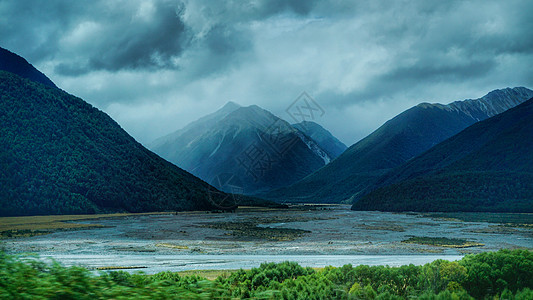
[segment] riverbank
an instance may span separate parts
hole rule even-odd
[[[507,249],[533,249],[533,232],[531,226],[533,219],[531,213],[504,217],[500,223],[486,214],[460,215],[461,219],[448,216],[406,213],[360,212],[349,210],[349,206],[303,206],[287,209],[257,208],[246,207],[238,209],[235,213],[216,213],[196,212],[94,216],[90,219],[78,216],[76,220],[55,220],[69,226],[75,224],[83,229],[60,230],[43,235],[3,239],[2,246],[7,253],[35,253],[74,265],[88,262],[94,257],[91,267],[97,268],[116,267],[147,269],[163,261],[168,262],[167,268],[172,266],[171,260],[176,257],[185,257],[191,261],[185,265],[189,270],[202,268],[237,269],[245,266],[230,266],[223,264],[206,264],[203,256],[269,256],[270,260],[256,261],[251,267],[265,261],[276,261],[276,257],[300,256],[317,257],[316,263],[307,266],[324,266],[329,264],[327,257],[353,257],[372,256],[383,256],[384,265],[387,257],[409,256],[413,259],[433,255],[440,257],[452,256],[461,257],[466,254]],[[412,263],[406,258],[401,262],[407,264]],[[476,222],[465,222],[470,219]]]

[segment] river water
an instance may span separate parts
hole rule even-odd
[[[136,272],[140,271],[150,274],[166,271],[207,270],[218,270],[247,269],[259,267],[261,263],[270,262],[280,263],[286,261],[296,262],[305,267],[321,267],[332,266],[339,267],[347,264],[358,265],[379,265],[398,266],[411,264],[422,265],[440,259],[452,261],[461,259],[462,255],[200,255],[149,255],[143,254],[131,255],[59,255],[43,255],[42,258],[52,258],[67,266],[75,265],[82,266],[92,269],[103,266],[119,266],[140,267],[125,270],[129,272]]]

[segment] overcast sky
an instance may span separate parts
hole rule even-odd
[[[108,113],[139,141],[145,144],[221,107],[229,100],[245,105],[256,104],[285,119],[291,120],[285,109],[305,90],[326,112],[316,120],[349,146],[400,112],[420,102],[448,102],[482,96],[493,89],[518,86],[533,88],[533,1],[448,1],[341,1],[295,1],[267,0],[241,1],[198,0],[184,1],[108,1],[0,0],[0,45],[24,57],[51,78],[59,87],[85,100]]]

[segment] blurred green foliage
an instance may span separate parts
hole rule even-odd
[[[33,256],[11,256],[0,253],[0,298],[5,299],[186,299],[236,299],[244,298],[267,299],[480,299],[533,299],[533,252],[526,250],[502,250],[467,256],[459,261],[453,262],[438,260],[423,266],[408,265],[399,267],[346,265],[338,268],[328,267],[319,271],[302,267],[292,262],[276,263],[264,263],[260,267],[246,271],[242,269],[211,281],[197,276],[181,276],[177,273],[165,272],[152,275],[132,274],[123,271],[103,272],[98,276],[83,268],[77,267],[63,267],[57,263],[46,263]]]

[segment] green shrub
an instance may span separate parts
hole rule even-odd
[[[122,271],[116,271],[95,275],[86,269],[78,267],[64,267],[54,262],[46,263],[33,256],[11,256],[0,252],[0,299],[207,299],[253,298],[258,299],[432,299],[480,299],[496,297],[502,299],[533,299],[533,256],[531,251],[523,250],[500,250],[502,251],[470,255],[457,262],[438,260],[423,266],[412,265],[397,267],[375,266],[356,266],[346,265],[339,268],[327,267],[319,271],[304,267],[292,262],[262,264],[259,268],[235,271],[229,276],[221,276],[211,281],[198,276],[181,276],[177,273],[163,272],[154,275],[132,274]]]

